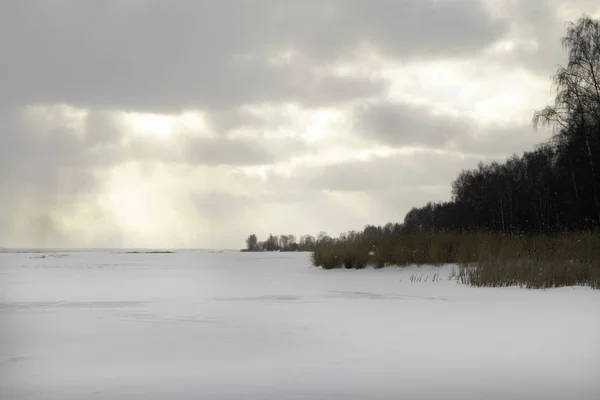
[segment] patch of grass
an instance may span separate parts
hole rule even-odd
[[[589,263],[557,261],[546,261],[542,262],[529,260],[503,261],[485,261],[477,263],[476,268],[461,268],[461,281],[474,286],[487,287],[519,286],[529,288],[543,289],[567,286],[589,286],[593,288],[600,288],[600,281],[598,272],[599,268]]]
[[[316,246],[312,254],[312,259],[313,265],[327,269],[343,268],[350,269],[363,269],[368,265],[369,261],[368,249],[361,243],[357,243],[349,241],[332,241]]]
[[[499,287],[516,285],[529,288],[546,288],[566,286],[586,285],[600,290],[600,233],[582,233],[571,235],[510,236],[506,235],[474,234],[404,235],[397,238],[384,238],[377,240],[361,238],[347,239],[331,239],[318,243],[312,255],[313,265],[327,269],[341,268],[358,269],[368,267],[381,268],[391,265],[403,266],[412,265],[433,265],[456,264],[461,267],[451,275],[460,282],[481,287]]]

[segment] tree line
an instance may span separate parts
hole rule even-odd
[[[259,240],[256,234],[250,234],[246,240],[246,247],[243,251],[257,252],[262,251],[313,251],[317,240],[313,235],[303,235],[297,240],[296,236],[292,234],[284,235],[272,235],[271,233],[265,241],[259,241]]]
[[[520,156],[514,155],[502,163],[479,164],[477,168],[470,170],[463,170],[452,184],[452,197],[450,202],[429,203],[422,207],[410,210],[404,219],[403,230],[410,233],[457,232],[482,232],[508,234],[528,234],[570,232],[586,230],[595,231],[600,228],[600,21],[584,16],[576,22],[569,25],[562,43],[568,54],[567,66],[560,66],[553,78],[553,86],[556,94],[554,103],[535,113],[533,119],[534,127],[547,126],[554,129],[553,138]]]

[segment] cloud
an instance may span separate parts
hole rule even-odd
[[[396,146],[413,146],[417,145],[432,146],[443,148],[448,146],[450,141],[464,134],[468,127],[463,118],[452,116],[438,116],[426,107],[412,104],[397,104],[390,102],[371,103],[358,112],[357,119],[359,132],[365,137],[386,144]]]
[[[500,1],[503,15],[510,17],[510,26],[501,46],[496,46],[496,51],[489,55],[493,62],[509,66],[524,68],[541,77],[548,78],[555,73],[558,65],[567,63],[566,54],[559,40],[564,36],[567,23],[575,21],[585,13],[596,17],[600,16],[600,6],[596,0],[575,0],[571,1],[555,0],[518,0],[514,1]]]
[[[381,101],[368,104],[357,111],[355,116],[358,135],[365,140],[394,147],[422,147],[441,150],[448,150],[485,157],[491,156],[506,155],[525,150],[548,138],[547,133],[536,133],[530,124],[500,123],[482,123],[474,118],[469,116],[437,112],[431,106],[397,102]]]
[[[161,1],[107,1],[100,4],[77,1],[50,1],[43,4],[34,1],[4,2],[0,14],[0,43],[5,61],[0,68],[0,74],[5,77],[4,98],[22,104],[43,104],[66,103],[82,107],[172,112],[188,108],[227,108],[261,101],[290,100],[312,105],[328,103],[376,92],[381,89],[381,83],[351,77],[317,76],[313,69],[330,61],[360,57],[355,51],[366,44],[389,57],[403,60],[460,57],[479,52],[486,45],[497,39],[506,29],[506,22],[492,19],[478,1],[472,0],[437,1],[425,0],[368,2],[360,0],[311,2],[268,0],[257,2],[245,0],[226,0],[217,2],[179,1],[176,7]],[[292,51],[305,61],[273,66],[267,59],[283,51]]]
[[[475,167],[480,158],[476,157],[466,157],[458,153],[436,151],[416,148],[397,151],[385,156],[373,156],[366,159],[351,159],[329,165],[325,168],[318,166],[304,166],[296,168],[289,176],[282,176],[273,171],[269,177],[269,182],[279,187],[283,187],[287,184],[310,188],[318,191],[355,192],[374,193],[392,188],[406,188],[449,187],[450,183],[462,169]]]

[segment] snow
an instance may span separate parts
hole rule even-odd
[[[600,292],[584,287],[538,290],[515,288],[472,288],[446,279],[453,266],[324,271],[310,266],[308,253],[259,253],[182,251],[172,254],[123,254],[97,251],[48,254],[37,252],[0,254],[0,399],[77,399],[336,399],[596,399],[600,389]],[[432,282],[433,273],[440,273],[441,279]],[[424,278],[419,282],[411,282],[411,276]]]

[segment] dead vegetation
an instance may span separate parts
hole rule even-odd
[[[344,238],[337,239],[327,238],[318,242],[312,255],[313,265],[327,269],[344,268],[348,269],[381,268],[388,266],[430,265],[439,266],[447,264],[457,264],[458,270],[453,272],[452,278],[467,284],[484,287],[519,286],[530,288],[546,288],[567,286],[584,285],[600,289],[600,233],[586,233],[563,235],[531,235],[527,236],[513,235],[469,234],[403,235],[396,238],[385,238],[378,240],[368,240],[361,238],[348,239]]]

